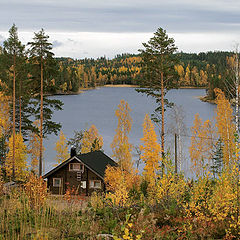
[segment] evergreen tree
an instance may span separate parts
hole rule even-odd
[[[17,28],[15,24],[13,24],[9,31],[9,38],[3,43],[4,49],[5,62],[7,70],[6,72],[9,80],[8,89],[12,96],[12,123],[13,121],[12,130],[12,176],[14,180],[15,174],[15,145],[16,123],[16,79],[19,80],[20,71],[18,71],[20,63],[21,62],[23,57],[24,47],[19,40],[17,30]]]
[[[74,131],[74,137],[69,139],[70,140],[66,143],[70,146],[76,149],[77,154],[80,154],[82,149],[82,140],[84,135],[84,131],[82,130],[78,131]]]
[[[223,144],[221,138],[220,138],[215,145],[214,155],[212,159],[212,163],[211,170],[214,176],[215,179],[222,171],[223,165]]]
[[[62,105],[63,105],[61,101],[47,98],[44,96],[44,92],[48,92],[49,86],[51,86],[52,81],[56,72],[56,62],[53,58],[52,48],[52,44],[48,42],[49,36],[46,35],[42,28],[38,33],[34,33],[35,35],[32,42],[27,43],[30,47],[30,58],[32,65],[33,86],[38,94],[34,101],[32,102],[35,106],[37,119],[40,119],[40,146],[39,169],[39,175],[42,176],[42,170],[43,148],[43,138],[46,134],[50,134],[52,132],[56,133],[61,129],[61,124],[50,121],[53,113],[53,109],[60,110]],[[40,86],[40,91],[38,90]]]
[[[137,89],[138,92],[143,93],[156,99],[156,103],[160,105],[155,110],[155,114],[152,115],[154,121],[161,122],[161,142],[162,154],[164,157],[164,140],[165,142],[164,116],[165,106],[171,106],[167,100],[163,98],[166,93],[166,90],[177,86],[177,73],[174,68],[177,63],[176,55],[173,54],[177,49],[174,42],[174,38],[169,38],[164,29],[158,28],[153,37],[147,43],[143,43],[144,49],[139,50],[141,54],[142,60],[141,66],[142,64],[143,81],[140,82],[140,89]],[[157,113],[160,113],[162,119],[159,119]]]

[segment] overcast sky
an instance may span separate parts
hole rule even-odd
[[[14,22],[18,26],[19,38],[25,43],[29,41],[33,36],[33,32],[38,32],[40,28],[44,28],[54,46],[54,52],[56,56],[61,56],[77,58],[105,56],[111,58],[120,53],[137,53],[142,43],[148,41],[159,26],[166,29],[169,36],[174,38],[179,51],[192,52],[223,50],[232,50],[235,44],[240,42],[240,0],[0,0],[0,45],[8,36],[8,30]]]

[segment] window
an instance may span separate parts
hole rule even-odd
[[[89,182],[90,188],[92,188],[101,189],[101,181],[99,180],[90,180]]]
[[[61,179],[62,178],[53,178],[53,187],[61,187],[61,181],[62,183]]]
[[[69,171],[79,171],[83,172],[84,170],[84,165],[79,163],[70,163],[69,166]]]
[[[86,181],[81,181],[81,188],[86,189]]]

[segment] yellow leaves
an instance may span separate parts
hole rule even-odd
[[[132,154],[131,156],[132,146],[128,140],[128,135],[131,129],[132,123],[132,119],[130,116],[130,112],[131,110],[127,102],[123,100],[121,100],[117,110],[115,112],[116,117],[117,116],[118,120],[118,124],[114,138],[112,143],[111,146],[113,152],[113,156],[118,162],[121,168],[125,170],[130,171],[132,168]]]
[[[93,151],[99,150],[102,149],[103,143],[103,139],[101,135],[99,135],[98,130],[95,125],[93,125],[87,130],[85,130],[82,141],[82,144],[81,153],[87,153]]]
[[[234,135],[235,129],[233,122],[233,111],[229,102],[225,97],[223,92],[219,89],[214,89],[215,93],[217,97],[216,99],[217,107],[217,113],[216,120],[218,132],[224,144],[223,149],[223,157],[224,167],[228,168],[231,167],[234,157],[233,157],[235,149]]]
[[[192,167],[197,176],[205,175],[209,172],[212,156],[212,152],[216,139],[215,129],[214,126],[210,120],[206,120],[203,124],[202,121],[198,114],[195,115],[194,125],[191,129],[192,134],[191,141],[191,145],[189,149],[191,159],[192,163]]]
[[[146,113],[143,125],[143,137],[141,140],[143,143],[143,145],[140,145],[140,150],[142,151],[141,158],[145,164],[143,174],[148,182],[149,182],[151,188],[154,185],[157,177],[157,172],[159,168],[160,163],[162,159],[161,156],[161,147],[157,140],[157,136],[155,130],[154,131],[154,126],[151,120],[147,114]]]
[[[90,199],[91,207],[96,211],[98,209],[102,209],[104,206],[103,199],[101,195],[95,191],[91,194]]]
[[[66,138],[62,131],[60,131],[59,140],[56,142],[55,149],[57,153],[56,158],[56,160],[58,163],[59,164],[68,159],[69,157],[68,149],[67,145]]]
[[[5,165],[8,178],[12,176],[13,167],[15,171],[15,176],[16,180],[24,180],[27,175],[27,170],[26,172],[27,165],[26,167],[27,161],[26,163],[27,157],[27,149],[25,144],[24,143],[23,138],[21,134],[17,133],[15,136],[15,160],[13,163],[13,136],[10,137],[8,145],[9,149],[9,151],[7,154]]]
[[[40,207],[45,203],[47,194],[47,186],[46,182],[41,178],[43,177],[38,178],[36,175],[32,174],[30,174],[30,175],[27,180],[28,180],[25,184],[24,186],[26,195],[28,196],[28,201],[29,199],[30,206],[36,209]]]
[[[131,172],[130,172],[123,170],[119,167],[117,167],[107,166],[105,173],[105,176],[104,180],[106,184],[107,190],[111,191],[116,192],[119,187],[123,182],[125,185],[126,190],[128,191],[134,186],[138,186],[139,184],[139,177],[137,174],[137,172],[132,169]]]
[[[60,86],[62,92],[66,92],[67,90],[67,82],[65,82],[61,85]]]
[[[6,135],[9,132],[11,127],[10,116],[10,102],[11,98],[7,96],[5,96],[3,92],[0,92],[0,138],[2,135]],[[1,84],[1,80],[0,82]]]
[[[116,206],[122,206],[120,207],[126,206],[128,198],[129,198],[128,193],[126,186],[126,184],[122,175],[121,178],[119,180],[118,185],[114,192],[112,193],[110,192],[105,195],[106,199],[110,199],[113,205]]]

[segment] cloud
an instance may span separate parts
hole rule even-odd
[[[0,46],[3,46],[3,42],[6,40],[4,36],[0,34]]]
[[[63,43],[57,40],[55,40],[51,43],[53,44],[53,48],[55,48],[59,47],[63,45]]]
[[[231,50],[232,42],[240,38],[240,1],[232,0],[167,0],[96,0],[33,0],[1,0],[0,14],[1,18],[0,25],[0,34],[6,38],[8,37],[7,31],[14,22],[18,27],[20,40],[24,43],[30,41],[33,36],[33,32],[38,32],[40,28],[44,28],[54,46],[54,51],[57,56],[68,56],[76,58],[91,57],[95,58],[105,55],[111,58],[117,54],[126,52],[137,53],[142,43],[147,41],[160,26],[166,29],[169,35],[174,37],[180,50],[191,52],[196,52],[210,50]]]
[[[63,0],[37,0],[33,1],[27,0],[11,0],[9,1],[3,0],[0,11],[1,20],[0,23],[0,29],[7,31],[6,26],[10,27],[14,21],[21,30],[32,30],[36,31],[42,27],[49,31],[96,32],[153,32],[160,26],[172,32],[208,32],[216,31],[221,32],[226,31],[230,32],[239,31],[240,17],[239,13],[240,9],[240,2],[232,0],[210,0],[212,1],[203,0],[199,1],[195,0],[170,0],[166,1],[160,0],[123,0],[119,1],[115,0],[71,0],[67,1]]]

